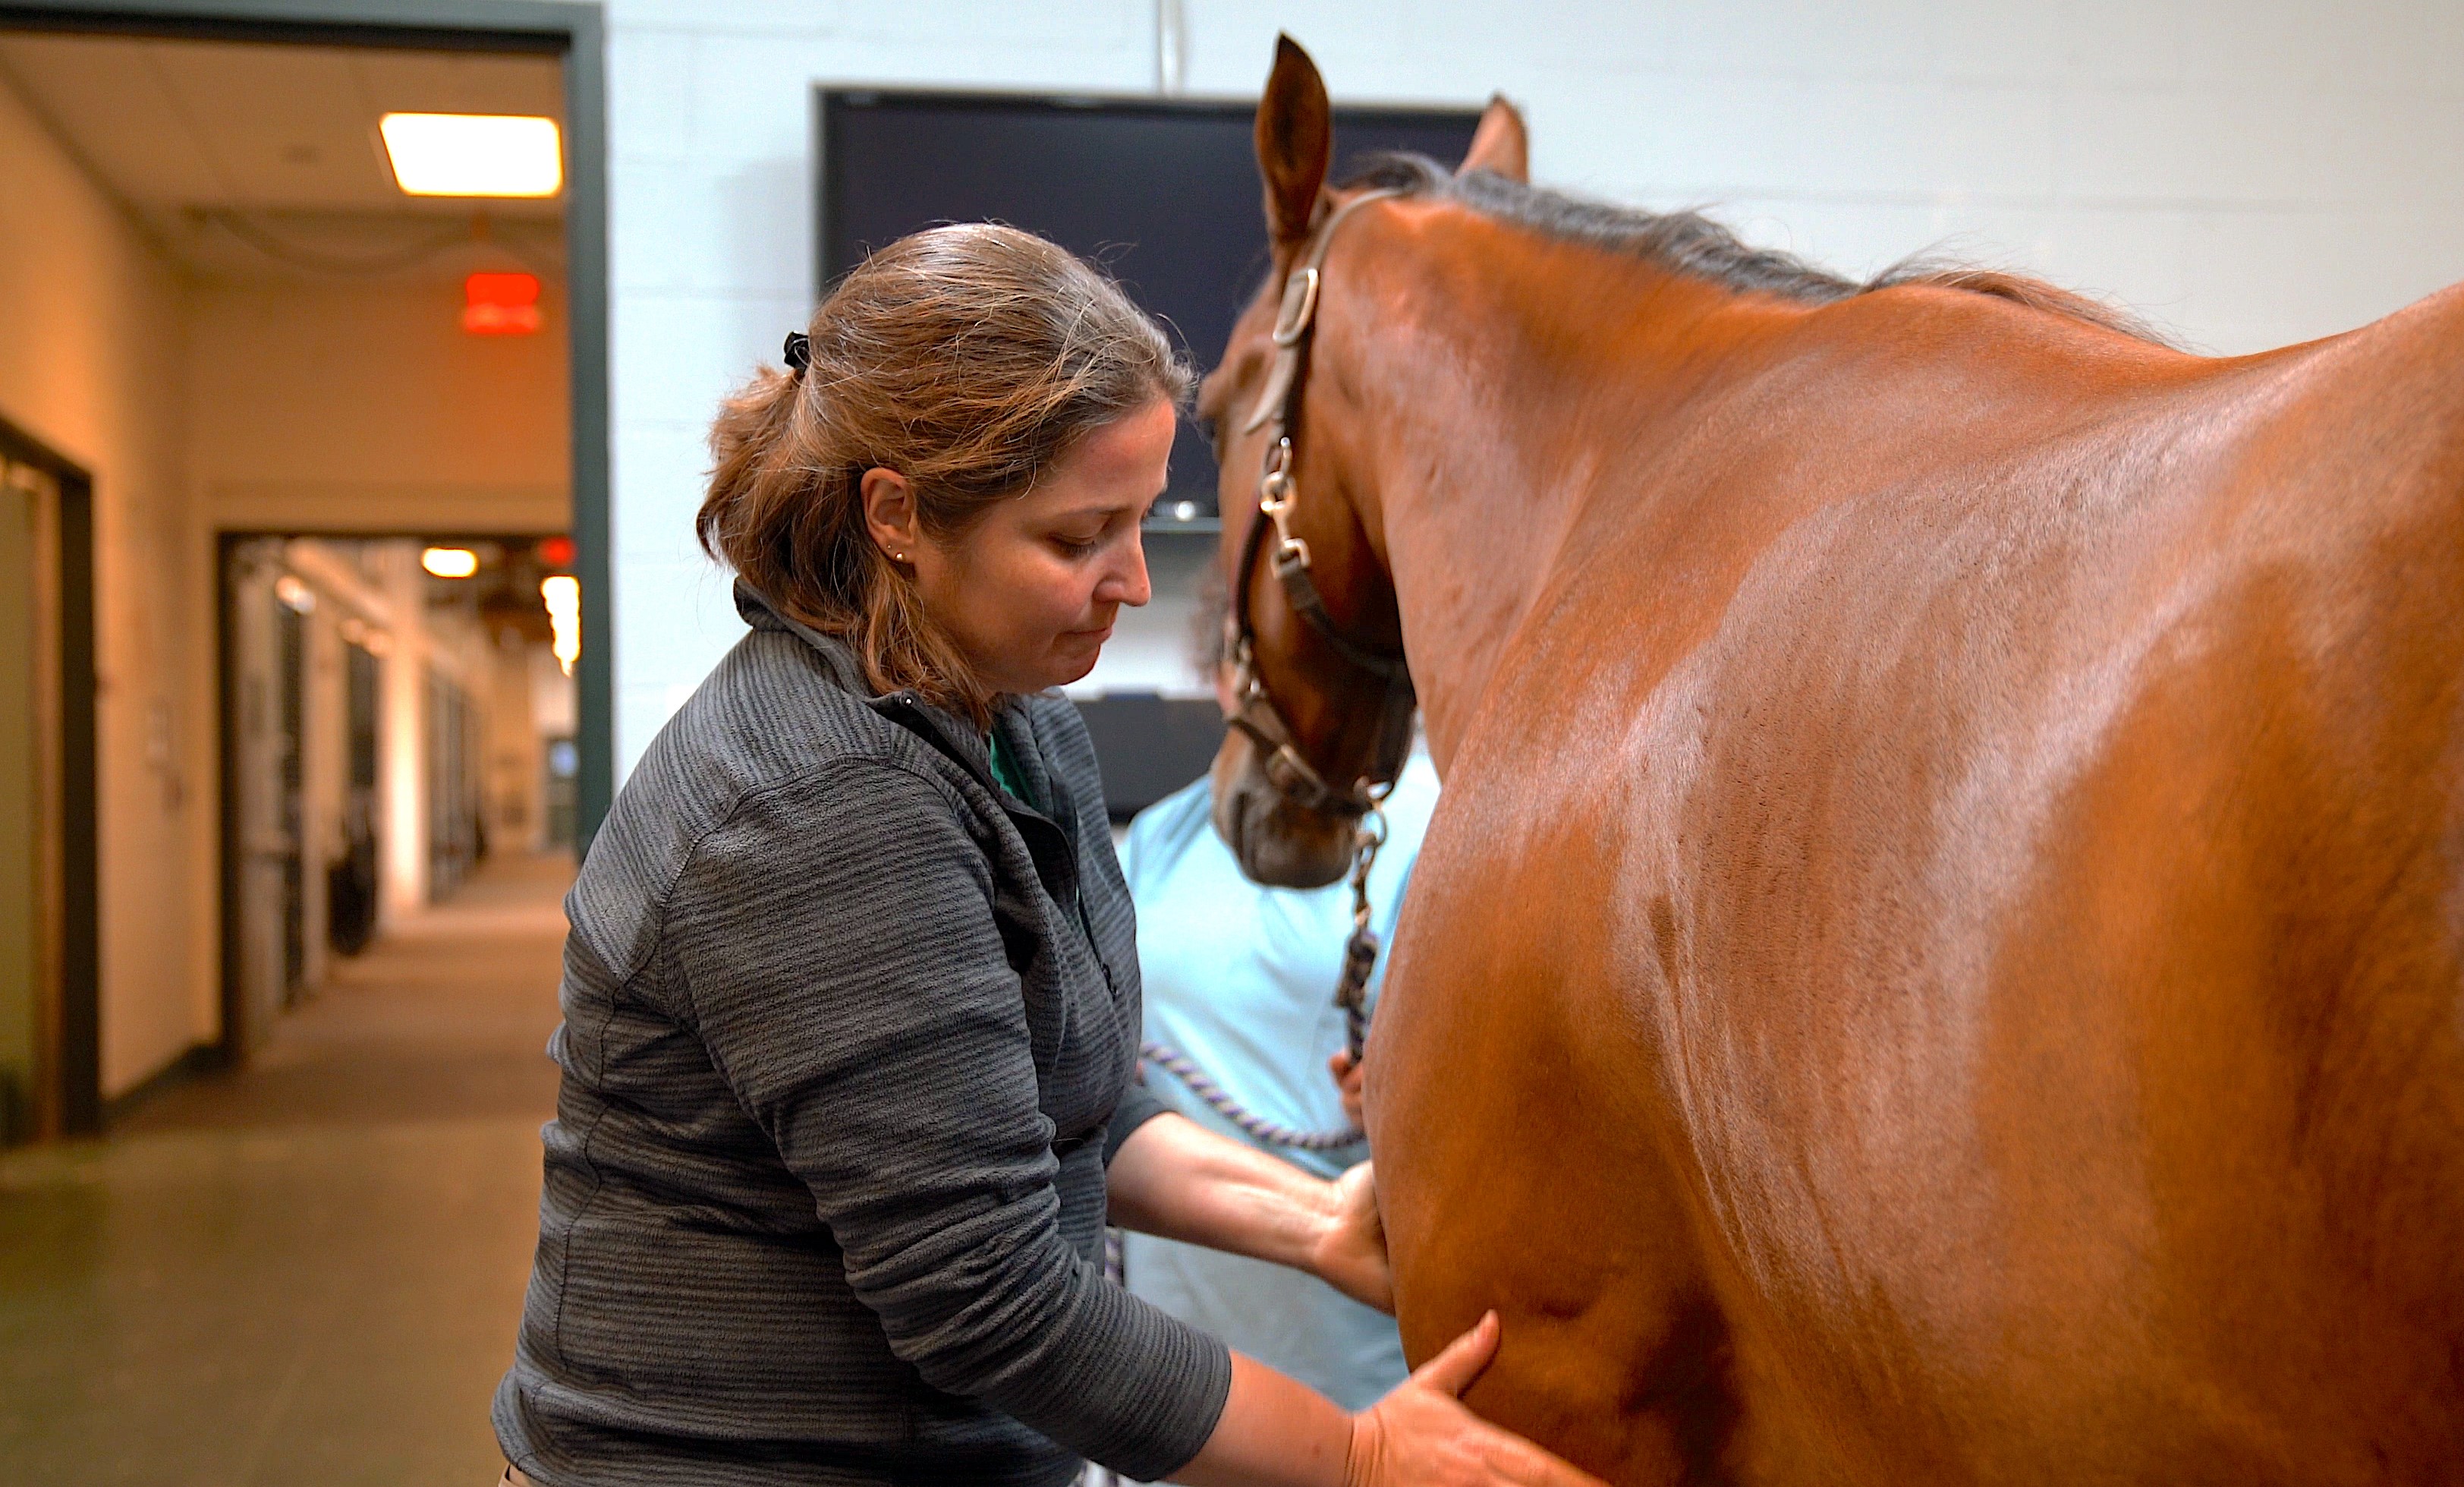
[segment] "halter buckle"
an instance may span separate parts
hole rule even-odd
[[[1292,347],[1307,334],[1312,322],[1321,277],[1319,268],[1312,264],[1301,267],[1287,278],[1276,323],[1271,335],[1272,343],[1279,347]]]

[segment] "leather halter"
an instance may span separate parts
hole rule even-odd
[[[1266,427],[1269,434],[1258,484],[1260,518],[1250,523],[1235,572],[1224,637],[1224,657],[1235,667],[1238,708],[1226,722],[1248,736],[1263,756],[1263,772],[1282,796],[1306,810],[1339,816],[1371,816],[1393,786],[1408,755],[1417,699],[1404,655],[1354,640],[1336,627],[1313,580],[1309,544],[1291,532],[1300,489],[1293,472],[1294,440],[1304,388],[1303,364],[1311,343],[1325,260],[1337,227],[1360,207],[1407,193],[1381,189],[1354,197],[1329,215],[1301,263],[1287,277],[1272,338],[1277,351],[1265,385],[1242,432]],[[1277,539],[1268,562],[1290,607],[1346,664],[1377,678],[1384,686],[1380,733],[1372,773],[1340,791],[1302,756],[1255,663],[1249,584],[1270,522]]]

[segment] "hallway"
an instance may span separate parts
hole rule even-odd
[[[501,1470],[486,1410],[507,1364],[536,1232],[540,1124],[553,1115],[557,1073],[542,1052],[557,1020],[556,987],[569,858],[493,858],[446,903],[397,926],[291,1017],[244,1076],[192,1081],[159,1094],[103,1139],[0,1154],[0,1458],[9,1486],[285,1487],[289,1484],[481,1484]]]

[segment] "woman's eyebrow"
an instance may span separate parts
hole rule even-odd
[[[1060,522],[1088,518],[1107,518],[1128,511],[1142,511],[1160,499],[1168,486],[1159,489],[1153,495],[1130,500],[1097,500],[1067,507],[1048,514],[1048,520]]]

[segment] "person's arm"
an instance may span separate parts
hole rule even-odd
[[[1369,1410],[1353,1416],[1297,1382],[1236,1353],[1230,1395],[1217,1426],[1199,1454],[1169,1480],[1192,1487],[1606,1487],[1603,1483],[1526,1440],[1479,1420],[1457,1398],[1486,1367],[1499,1343],[1500,1325],[1493,1311]]]
[[[756,793],[701,834],[670,896],[663,929],[677,1018],[695,1033],[746,1111],[805,1187],[839,1251],[850,1289],[877,1318],[891,1351],[938,1389],[980,1400],[1071,1449],[1146,1480],[1191,1459],[1218,1423],[1232,1373],[1225,1346],[1113,1286],[1062,1234],[1051,1122],[1042,1114],[1024,1003],[994,916],[991,869],[941,788],[918,774],[871,760],[847,760]]]
[[[1109,1215],[1116,1226],[1292,1267],[1317,1276],[1361,1302],[1391,1312],[1393,1300],[1369,1165],[1357,1165],[1334,1182],[1327,1182],[1245,1144],[1220,1136],[1177,1114],[1165,1113],[1144,1121],[1122,1142],[1107,1171]]]

